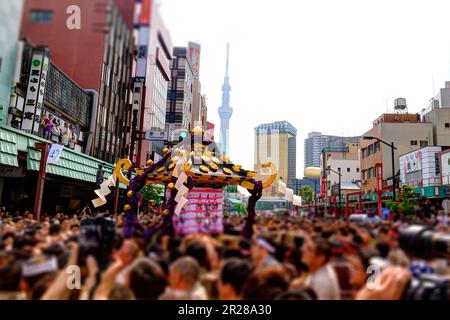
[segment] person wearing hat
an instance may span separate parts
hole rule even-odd
[[[251,257],[255,267],[255,271],[259,271],[265,268],[270,267],[276,267],[281,266],[277,259],[273,256],[276,250],[274,246],[265,238],[260,237],[254,239],[252,244],[251,251]]]

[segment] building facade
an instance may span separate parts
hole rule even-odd
[[[42,153],[36,149],[36,143],[63,144],[63,149],[60,158],[56,163],[47,165],[42,207],[43,211],[51,213],[58,211],[77,212],[87,205],[94,196],[93,190],[99,187],[95,185],[98,166],[103,165],[105,179],[113,172],[113,165],[90,156],[86,154],[86,141],[83,137],[88,136],[90,119],[89,115],[94,106],[94,95],[83,89],[54,64],[48,56],[48,47],[34,47],[26,41],[19,41],[17,58],[20,62],[13,79],[19,79],[13,86],[7,124],[0,127],[0,204],[12,210],[33,210],[34,198],[29,196],[35,194]],[[104,209],[113,209],[112,199]],[[46,131],[47,123],[52,123],[52,131]],[[38,92],[38,99],[30,95],[34,92]],[[30,125],[26,130],[23,125]],[[39,77],[40,81],[33,81]],[[122,190],[126,186],[121,185]]]
[[[406,184],[415,188],[423,187],[438,186],[441,184],[441,169],[440,171],[441,163],[440,154],[443,148],[439,146],[427,146],[400,156],[399,160],[400,166],[400,176],[401,186]]]
[[[324,148],[328,148],[330,150],[335,150],[337,151],[346,149],[348,143],[359,143],[360,137],[356,136],[352,137],[345,137],[328,135],[324,135],[320,132],[310,132],[307,137],[304,141],[304,168],[313,167],[320,167],[321,163],[320,159]]]
[[[394,142],[394,146],[398,149],[394,149],[394,161],[395,171],[394,173],[397,177],[399,170],[399,156],[422,147],[430,146],[434,145],[433,130],[433,124],[421,122],[420,114],[407,114],[397,113],[395,114],[383,114],[373,122],[373,127],[362,136],[375,137],[389,143]],[[362,191],[365,193],[373,193],[380,192],[386,189],[392,188],[392,171],[391,148],[375,139],[369,140],[361,139],[361,169]]]
[[[337,151],[333,148],[324,148],[321,157],[321,165],[322,177],[323,177],[321,185],[322,189],[321,196],[324,197],[337,196],[336,191],[339,187],[339,180],[341,185],[341,194],[345,194],[346,190],[358,191],[360,187],[361,177],[360,168],[359,143],[347,143],[344,149]],[[335,172],[340,172],[341,176],[341,179],[339,179],[339,175]]]
[[[90,113],[90,120],[91,126],[86,138],[88,142],[87,149],[90,155],[108,162],[113,162],[125,155],[125,130],[127,126],[127,111],[130,94],[131,75],[133,62],[133,40],[132,36],[133,18],[135,5],[133,1],[121,0],[63,0],[57,1],[27,0],[24,7],[21,32],[21,37],[29,39],[33,45],[46,45],[49,49],[53,63],[69,77],[82,88],[92,90],[95,101],[94,106]],[[67,22],[71,14],[67,13],[69,7],[80,14],[80,27],[73,29],[68,27]]]
[[[192,113],[191,128],[198,126],[202,127],[206,132],[207,128],[207,123],[206,96],[202,94],[200,79],[200,77],[201,45],[193,42],[189,42],[187,47],[188,53],[188,59],[192,68],[194,77],[193,81],[192,104]]]
[[[427,123],[431,123],[433,126],[433,137],[436,145],[441,146],[446,146],[446,147],[450,146],[450,107],[448,108],[434,108],[428,111],[422,115],[422,121]]]
[[[151,0],[141,0],[136,4],[135,29],[137,54],[133,77],[133,85],[132,110],[129,121],[137,126],[132,125],[127,136],[128,150],[133,161],[142,164],[147,160],[157,155],[161,156],[164,143],[164,138],[158,141],[151,141],[142,139],[134,140],[131,134],[133,127],[138,131],[146,132],[150,131],[165,132],[165,127],[168,85],[171,78],[170,69],[170,62],[172,58],[173,48],[169,32],[165,26],[155,1]]]
[[[278,121],[272,123],[262,124],[255,128],[255,143],[254,170],[258,172],[262,172],[261,168],[261,164],[269,161],[274,164],[278,172],[276,181],[268,188],[263,191],[264,196],[272,196],[276,194],[279,179],[288,185],[288,187],[294,189],[297,183],[296,174],[296,139],[297,131],[288,121]]]
[[[207,121],[207,129],[205,131],[205,135],[206,139],[213,141],[215,140],[215,127],[214,123]]]
[[[190,61],[187,57],[188,50],[184,47],[174,47],[173,56],[170,65],[172,75],[168,92],[167,97],[166,119],[165,130],[168,134],[168,142],[179,142],[179,137],[177,133],[181,130],[191,131],[192,110],[193,100],[193,88],[194,74],[191,66]]]

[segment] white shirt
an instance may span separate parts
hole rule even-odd
[[[331,265],[328,263],[308,277],[306,280],[306,285],[312,288],[315,292],[317,296],[318,300],[340,300],[340,291],[338,279],[335,271]]]

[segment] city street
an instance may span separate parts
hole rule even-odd
[[[450,300],[450,45],[441,41],[447,35],[443,5],[434,0],[419,5],[406,2],[373,4],[370,8],[347,1],[326,1],[322,4],[282,0],[273,4],[263,1],[175,0],[0,0],[0,300],[183,300],[175,307],[164,310],[180,316],[214,317],[218,314],[272,315],[272,302],[285,300],[379,300]],[[195,305],[193,301],[233,301],[234,305]],[[432,43],[443,43],[439,50],[432,50]],[[252,300],[265,303],[244,304]]]

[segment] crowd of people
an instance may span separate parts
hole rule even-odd
[[[52,114],[47,114],[49,115],[43,116],[41,123],[42,127],[42,137],[55,143],[61,144],[74,150],[76,143],[77,145],[78,137],[77,130],[75,126],[69,125],[66,121],[61,126],[61,121],[54,118]]]
[[[217,235],[195,234],[180,236],[156,234],[151,239],[144,239],[138,230],[131,238],[123,239],[122,232],[125,222],[123,213],[115,215],[85,212],[69,216],[62,213],[42,216],[37,222],[29,211],[21,213],[0,212],[0,299],[92,299],[96,300],[115,299],[135,300],[150,299],[170,300],[174,299],[193,300],[225,299],[264,300],[284,299],[292,300],[402,299],[412,280],[424,274],[432,274],[447,278],[450,274],[448,256],[424,260],[405,251],[399,245],[399,232],[404,225],[400,222],[354,223],[344,220],[258,215],[252,239],[243,238],[240,233],[246,217],[241,215],[225,215],[224,220],[224,233]],[[84,244],[77,240],[83,232],[83,221],[91,216],[100,216],[114,223],[114,237],[110,239],[111,247],[104,252],[86,256],[82,254]],[[147,228],[159,223],[161,216],[155,213],[139,214],[139,222]],[[421,219],[421,224],[428,224],[439,232],[450,233],[449,223]],[[377,267],[382,274],[376,279],[371,278]]]

